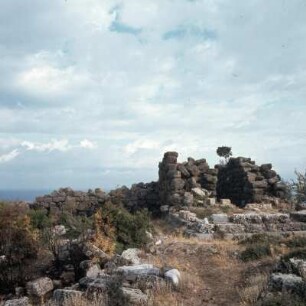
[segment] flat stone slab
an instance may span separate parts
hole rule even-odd
[[[299,287],[303,282],[302,278],[294,274],[293,274],[273,273],[270,278],[270,287],[274,290],[278,291],[287,290],[293,290],[293,291]]]
[[[291,212],[290,215],[291,219],[295,220],[296,221],[302,222],[306,222],[306,210],[300,210],[302,211]]]
[[[125,279],[133,281],[137,279],[138,276],[149,275],[154,275],[159,276],[160,274],[160,269],[156,267],[151,264],[139,264],[141,265],[126,266],[122,266],[116,269],[116,272],[122,274],[125,278]]]
[[[215,223],[219,223],[217,224],[225,223],[229,223],[229,219],[227,214],[213,214],[212,213],[211,218],[214,224]]]

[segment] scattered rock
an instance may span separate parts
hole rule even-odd
[[[47,293],[53,290],[54,287],[51,279],[47,277],[43,277],[27,283],[26,286],[28,295],[32,296],[41,297],[42,297]]]
[[[23,297],[18,299],[7,300],[4,304],[4,306],[30,306],[31,304],[29,302],[29,298],[27,297]]]
[[[141,253],[141,250],[140,250],[136,248],[131,248],[122,252],[121,257],[127,261],[134,265],[138,265],[142,262],[141,261],[138,255]]]
[[[81,291],[62,289],[56,289],[53,293],[53,299],[55,303],[56,306],[60,306],[64,305],[65,300],[66,302],[67,304],[67,300],[70,301],[71,305],[76,302],[82,297],[83,293]]]
[[[276,291],[291,290],[295,290],[303,283],[303,279],[300,277],[294,274],[273,273],[270,278],[270,283],[271,289]]]
[[[165,272],[164,276],[166,280],[170,281],[172,285],[177,286],[179,285],[181,278],[180,272],[176,269],[172,269]]]

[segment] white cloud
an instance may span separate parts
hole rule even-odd
[[[23,141],[21,144],[21,146],[26,148],[26,150],[31,151],[46,152],[44,151],[50,152],[55,151],[59,151],[64,152],[69,150],[72,148],[69,144],[69,141],[66,139],[56,140],[58,139],[52,139],[50,142],[46,143],[35,143],[28,141]]]
[[[81,139],[80,146],[82,148],[88,149],[92,149],[96,148],[96,144],[93,142],[87,139],[83,139],[82,141]]]
[[[0,155],[0,163],[5,163],[10,161],[14,159],[19,155],[19,151],[16,149],[15,149],[10,152],[6,154]]]

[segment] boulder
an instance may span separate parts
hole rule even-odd
[[[192,193],[193,193],[195,197],[203,199],[207,197],[208,196],[208,192],[206,190],[196,187],[198,188],[192,188]]]
[[[81,291],[64,289],[56,289],[53,293],[53,299],[55,303],[55,305],[60,306],[65,305],[66,302],[71,303],[68,305],[73,305],[81,298],[83,293]]]
[[[273,273],[270,278],[270,287],[274,290],[278,291],[289,290],[295,291],[298,288],[303,284],[303,279],[300,277],[294,274],[293,274]]]
[[[141,261],[138,255],[141,253],[141,250],[140,250],[136,248],[131,248],[122,252],[121,257],[125,260],[129,262],[134,265],[138,265],[142,262]]]
[[[29,298],[27,297],[23,297],[18,299],[7,300],[4,304],[4,306],[30,306],[31,304],[29,302]]]
[[[178,286],[180,282],[181,278],[181,276],[180,272],[176,269],[172,269],[165,272],[164,276],[166,280],[170,282],[173,286]]]
[[[28,282],[26,285],[28,295],[32,296],[41,297],[42,297],[49,292],[53,290],[54,287],[51,279],[47,277],[44,277]]]

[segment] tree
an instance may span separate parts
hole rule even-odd
[[[300,172],[296,171],[295,170],[296,180],[292,180],[289,184],[290,195],[295,204],[299,206],[299,205],[304,204],[306,203],[306,170],[304,174]]]
[[[231,158],[229,157],[233,155],[232,154],[231,147],[223,146],[217,148],[216,153],[217,153],[219,157],[224,158],[225,163],[227,163],[229,158]]]

